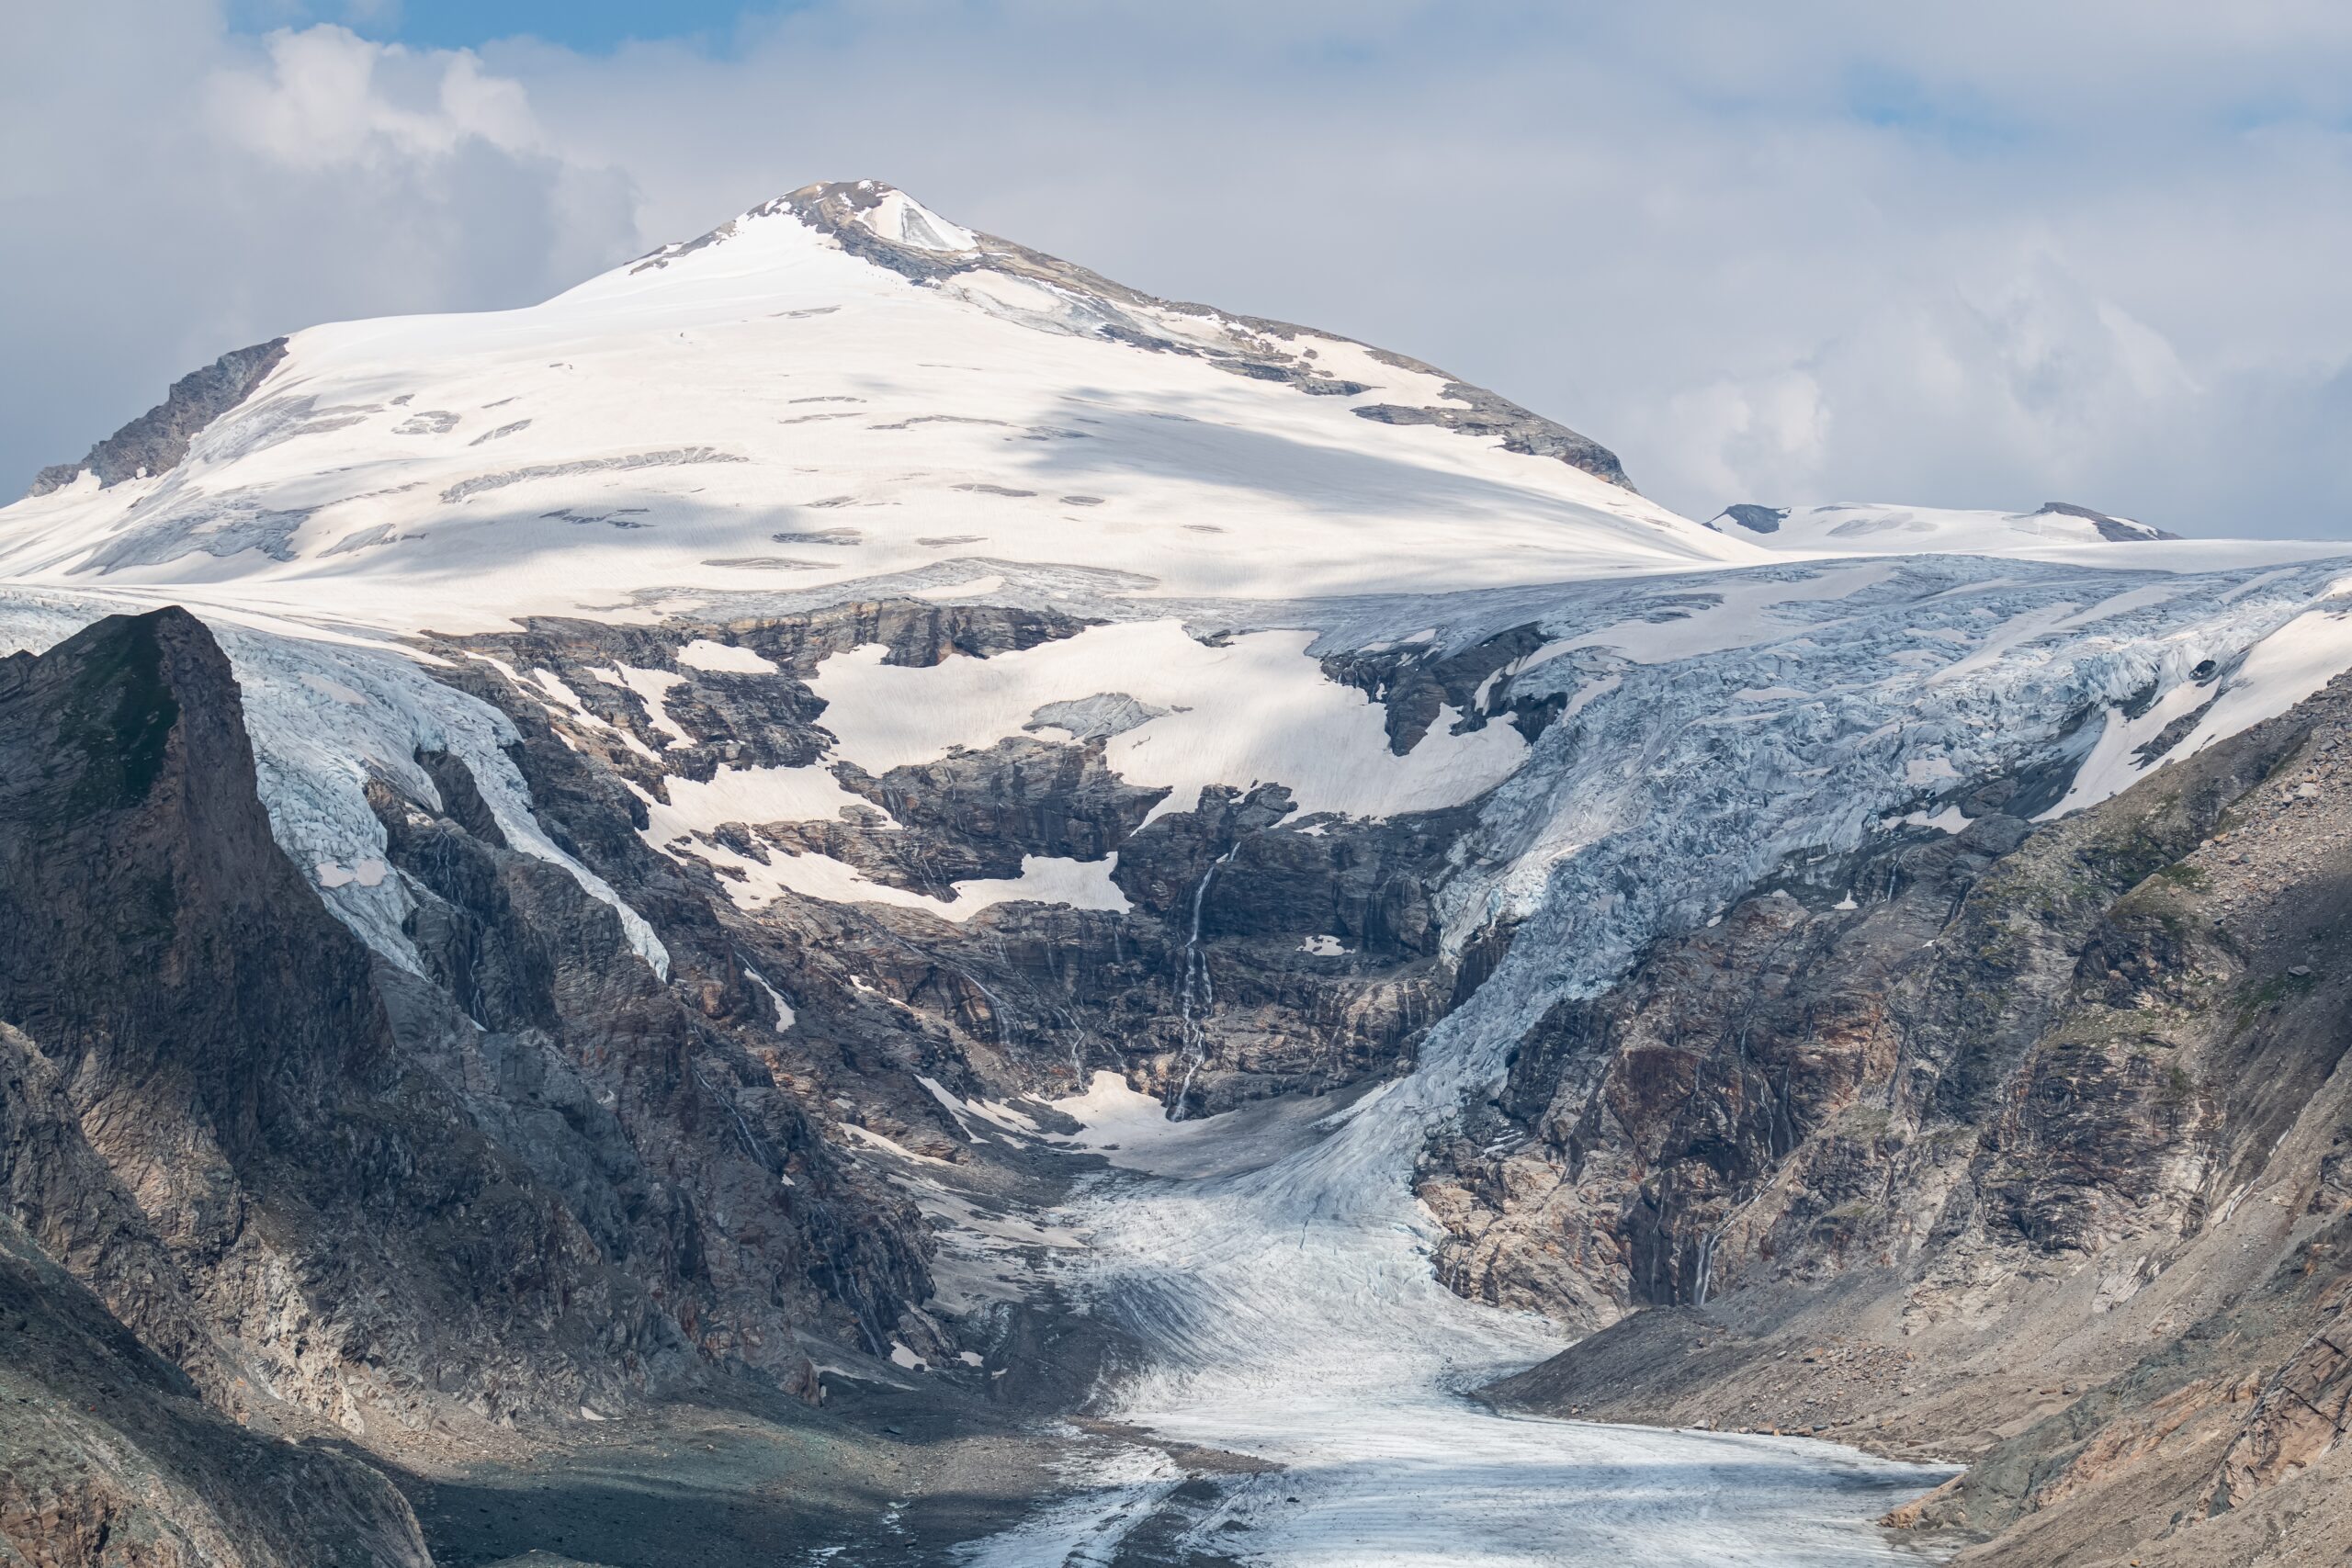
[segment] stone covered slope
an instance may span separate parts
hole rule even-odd
[[[1984,1540],[1963,1559],[1992,1563],[2274,1563],[2341,1540],[2352,1376],[2343,1310],[2352,1292],[2352,1082],[2342,1070],[2352,937],[2343,919],[2352,817],[2352,684],[2341,681],[2288,715],[2161,771],[2111,803],[2038,830],[1990,809],[1962,835],[1898,844],[1866,859],[1803,865],[1704,931],[1660,946],[1621,985],[1591,1001],[1563,1004],[1521,1048],[1504,1089],[1464,1140],[1432,1150],[1421,1190],[1453,1233],[1442,1260],[1458,1289],[1610,1328],[1495,1389],[1498,1402],[1554,1413],[1820,1433],[1893,1452],[1964,1456],[1973,1467],[1901,1521]]]
[[[208,1402],[184,1371],[144,1344],[13,1219],[0,1217],[0,1561],[45,1568],[101,1564],[159,1568],[426,1568],[431,1561],[410,1506],[390,1482],[327,1439],[288,1441],[247,1428]],[[0,1025],[0,1070],[18,1074],[38,1058],[22,1036]],[[9,1145],[44,1135],[10,1116]]]
[[[0,1164],[19,1333],[60,1350],[38,1364],[9,1358],[33,1389],[0,1427],[18,1490],[0,1511],[13,1540],[46,1544],[134,1514],[165,1535],[222,1528],[244,1562],[319,1561],[285,1544],[348,1529],[365,1562],[413,1562],[419,1552],[397,1499],[360,1474],[319,1483],[317,1508],[368,1515],[367,1529],[300,1510],[279,1530],[222,1526],[242,1466],[300,1468],[283,1443],[354,1438],[380,1456],[477,1450],[516,1424],[560,1424],[722,1386],[733,1368],[815,1397],[810,1348],[882,1352],[928,1288],[913,1211],[865,1184],[721,1020],[746,987],[731,953],[715,980],[691,919],[672,919],[682,992],[661,985],[629,950],[614,912],[548,863],[505,850],[450,758],[425,760],[446,783],[438,810],[379,794],[404,866],[429,893],[413,928],[440,966],[427,978],[381,962],[330,915],[271,837],[229,663],[199,622],[169,610],[97,622],[47,652],[0,662],[0,1046],[7,1063]],[[40,1416],[93,1382],[111,1387],[82,1415]],[[254,1429],[243,1447],[203,1438],[225,1416]]]

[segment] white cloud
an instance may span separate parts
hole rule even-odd
[[[2337,277],[2352,228],[2352,9],[2320,0],[2273,0],[2220,10],[2181,0],[1991,1],[1963,12],[1839,0],[1633,7],[1590,0],[1089,6],[1071,0],[831,0],[749,19],[717,53],[658,43],[593,56],[520,39],[458,53],[385,49],[332,27],[241,41],[191,1],[142,7],[150,21],[26,41],[0,115],[40,123],[33,189],[0,159],[12,254],[36,258],[30,303],[0,307],[0,353],[34,345],[68,368],[0,421],[0,468],[67,457],[212,352],[325,315],[513,302],[551,291],[657,240],[687,236],[803,180],[873,175],[899,182],[949,216],[1069,256],[1143,288],[1353,333],[1480,380],[1616,446],[1646,491],[1702,516],[1727,502],[1871,498],[1993,506],[2071,498],[2188,531],[2352,533],[2352,479],[2335,455],[2352,393],[2352,297]]]
[[[324,24],[300,32],[280,30],[266,39],[266,69],[227,67],[214,72],[207,85],[210,121],[228,141],[296,168],[319,169],[345,164],[380,164],[447,157],[471,140],[509,154],[539,153],[546,144],[521,83],[487,74],[470,51],[418,53],[366,40],[339,27]]]
[[[1692,479],[1715,494],[1808,494],[1819,484],[1832,422],[1818,382],[1808,370],[1769,373],[1744,383],[1724,378],[1668,396],[1658,423],[1679,444],[1682,464]]]
[[[0,70],[0,243],[15,259],[0,327],[0,489],[13,493],[40,464],[65,459],[158,400],[170,380],[227,350],[322,321],[394,311],[505,307],[542,298],[628,254],[637,243],[636,194],[626,173],[569,152],[544,132],[523,84],[469,53],[387,48],[330,25],[246,39],[225,33],[212,7],[187,0],[28,8]]]

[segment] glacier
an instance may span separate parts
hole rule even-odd
[[[390,964],[418,967],[401,926],[412,904],[365,793],[372,777],[434,802],[420,750],[462,757],[503,832],[613,908],[639,959],[666,975],[660,935],[536,823],[505,715],[450,684],[432,637],[569,615],[650,629],[692,616],[675,660],[687,669],[775,675],[773,662],[706,635],[714,625],[900,597],[1047,610],[1090,623],[1065,639],[914,669],[859,648],[809,674],[835,744],[820,767],[730,770],[647,800],[654,848],[753,810],[823,820],[848,800],[831,766],[887,767],[1101,721],[1114,771],[1186,811],[1207,786],[1284,785],[1303,818],[1466,808],[1472,817],[1433,895],[1449,944],[1514,925],[1507,956],[1423,1043],[1415,1070],[1327,1113],[1173,1122],[1114,1080],[1060,1102],[1088,1131],[1057,1145],[1110,1158],[1051,1216],[1057,1284],[1152,1352],[1103,1402],[1108,1413],[1176,1440],[1265,1456],[1284,1469],[1234,1480],[1192,1538],[1269,1564],[1647,1562],[1822,1568],[1891,1556],[1869,1520],[1940,1474],[1802,1441],[1503,1418],[1467,1393],[1558,1348],[1557,1329],[1464,1302],[1431,1277],[1432,1226],[1409,1188],[1423,1140],[1498,1079],[1509,1046],[1558,999],[1596,994],[1657,940],[1703,924],[1792,857],[1834,857],[1889,833],[1958,827],[1972,786],[2035,771],[2064,780],[2042,811],[2075,810],[2290,705],[2352,664],[2352,563],[2338,546],[2161,539],[2079,515],[1815,507],[1770,531],[1696,525],[1562,455],[1582,439],[1419,364],[1329,334],[1150,299],[956,224],[872,185],[813,187],[527,310],[313,328],[166,473],[101,484],[94,472],[0,511],[0,649],[42,649],[102,615],[179,602],[214,626],[239,678],[274,834],[332,911]],[[1012,898],[1118,908],[1108,862],[1046,862],[927,899],[813,852],[774,866],[737,857],[736,902],[884,900],[957,919]],[[1098,1464],[1027,1525],[965,1549],[971,1564],[1098,1562],[1183,1479],[1142,1450],[1103,1438]],[[1531,626],[1540,641],[1396,750],[1377,694],[1332,680],[1326,660],[1402,649],[1435,660]],[[609,677],[664,719],[669,672],[616,665]],[[550,671],[508,670],[575,719],[587,708]],[[1016,1111],[966,1108],[1009,1136],[1029,1137]],[[788,977],[752,976],[789,1029]],[[1531,737],[1510,722],[1515,703],[1556,714]],[[854,1128],[864,1158],[916,1158]]]

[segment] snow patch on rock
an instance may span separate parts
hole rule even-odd
[[[843,758],[876,774],[1020,734],[1042,712],[1113,690],[1152,713],[1107,739],[1106,760],[1128,783],[1170,790],[1153,815],[1191,810],[1205,785],[1285,784],[1299,810],[1374,818],[1464,804],[1508,776],[1527,757],[1526,740],[1508,725],[1455,733],[1450,709],[1408,755],[1390,751],[1383,710],[1363,693],[1331,682],[1306,652],[1314,633],[1271,630],[1233,637],[1216,647],[1193,638],[1172,619],[1093,626],[1069,637],[985,659],[954,658],[929,668],[889,665],[878,644],[825,660],[812,680]]]
[[[675,654],[676,661],[692,669],[714,672],[761,674],[775,674],[780,672],[777,665],[752,649],[697,637],[684,644]]]

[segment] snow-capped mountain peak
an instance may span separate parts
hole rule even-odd
[[[899,190],[870,181],[860,181],[854,188],[858,195],[873,197],[871,206],[855,206],[859,223],[876,237],[896,243],[933,252],[964,252],[978,249],[978,237],[970,231],[944,220]]]
[[[1521,584],[1767,559],[1752,545],[1698,526],[1631,491],[1613,455],[1585,437],[1419,362],[1329,333],[1143,295],[1075,265],[958,224],[879,181],[808,186],[526,310],[336,323],[236,357],[146,420],[178,444],[113,440],[0,516],[0,574],[106,588],[170,583],[179,596],[277,611],[331,597],[382,626],[460,629],[601,606],[740,603],[854,582],[926,592],[1039,570],[1109,574],[1124,594],[1262,597]]]

